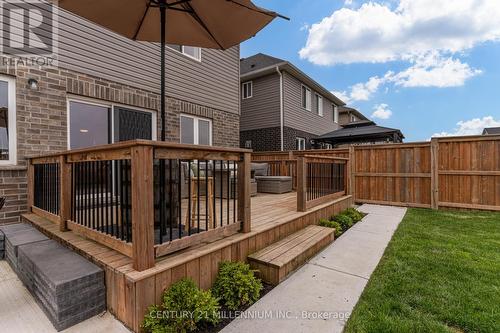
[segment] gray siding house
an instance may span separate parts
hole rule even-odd
[[[345,105],[343,102],[292,64],[287,61],[260,53],[240,61],[241,100],[240,145],[258,151],[272,151],[302,149],[309,149],[316,146],[314,139],[317,137],[340,128],[339,121],[338,107]]]
[[[339,124],[342,126],[352,123],[360,121],[363,121],[370,120],[359,111],[353,108],[344,106],[342,106],[338,108],[339,112]]]
[[[6,204],[0,212],[0,223],[17,222],[21,213],[26,210],[27,201],[26,180],[27,158],[40,154],[137,138],[156,139],[158,131],[160,53],[158,44],[132,41],[59,9],[57,38],[59,62],[57,66],[31,66],[14,61],[17,54],[0,53],[0,117],[6,121],[0,122],[0,196],[6,197]],[[168,47],[166,63],[167,102],[167,141],[237,147],[239,143],[240,92],[239,87],[239,46],[223,51],[177,46]],[[2,21],[23,20],[23,16],[9,16],[8,11],[2,10]],[[38,5],[33,3],[18,2],[19,9]],[[9,42],[10,33],[2,31],[4,42]],[[48,9],[40,6],[42,12]]]

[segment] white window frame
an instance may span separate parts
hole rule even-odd
[[[350,122],[355,122],[356,121],[356,117],[355,116],[351,114],[350,117]]]
[[[308,111],[311,111],[312,97],[312,92],[310,88],[302,84],[301,87],[301,107]],[[306,94],[306,103],[305,107],[302,103],[303,103],[303,97],[302,92],[303,94],[303,88],[305,88]]]
[[[333,119],[334,123],[339,123],[339,115],[338,106],[334,104],[333,105]]]
[[[306,139],[301,137],[296,137],[296,146],[297,150],[306,150]],[[302,146],[303,148],[300,147]]]
[[[185,53],[184,48],[186,47],[183,45],[178,45],[181,47],[181,51],[175,49],[168,45],[166,45],[168,48],[174,51],[187,57],[196,61],[201,62],[202,60],[202,48],[198,47],[194,47],[198,49],[198,57],[193,57],[192,55]]]
[[[16,94],[16,78],[11,76],[0,75],[0,81],[7,82],[8,90],[8,128],[9,160],[0,160],[0,166],[13,166],[17,165],[17,131],[16,127],[17,123]]]
[[[118,103],[113,103],[102,100],[79,96],[74,96],[68,95],[67,102],[67,146],[70,150],[71,144],[70,140],[71,135],[70,130],[70,120],[71,122],[70,113],[70,103],[72,102],[81,103],[103,107],[111,109],[110,125],[111,129],[111,143],[115,143],[115,130],[114,126],[115,120],[114,115],[115,117],[114,107],[120,107],[125,108],[131,110],[152,113],[152,140],[155,141],[157,140],[157,113],[156,111]]]
[[[179,143],[182,138],[182,131],[181,120],[180,122],[181,117],[185,117],[193,119],[193,132],[194,136],[193,140],[195,145],[199,145],[199,121],[201,120],[210,122],[209,123],[209,145],[212,146],[213,142],[213,124],[212,119],[194,116],[189,114],[180,114],[179,119]]]
[[[245,81],[247,82],[242,83],[242,89],[241,93],[242,95],[242,99],[248,99],[253,97],[253,81]],[[245,90],[245,86],[249,86],[248,85],[250,86],[250,95],[249,95],[245,97],[245,93],[244,95]]]
[[[315,95],[316,99],[317,114],[322,117],[324,116],[323,107],[323,98],[320,94],[316,93]]]

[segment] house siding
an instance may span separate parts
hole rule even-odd
[[[159,93],[160,85],[160,48],[157,43],[139,42],[130,40],[59,8],[59,35],[58,39],[59,57],[59,67],[81,72],[118,83]],[[225,51],[206,49],[202,49],[201,63],[167,47],[166,62],[166,96],[233,113],[239,114],[239,45]]]
[[[302,82],[287,72],[283,72],[284,88],[284,126],[315,135],[322,135],[340,128],[340,126],[333,122],[333,102],[324,96],[323,96],[323,116],[321,116],[316,113],[315,97],[316,92],[311,88],[311,111],[302,108],[301,95],[301,90]]]
[[[350,112],[344,112],[339,114],[339,123],[342,125],[348,124],[352,122],[351,120],[351,116]],[[354,121],[358,121],[360,120],[357,116],[353,115],[354,117]]]
[[[246,131],[264,128],[280,127],[280,79],[277,73],[250,80],[252,83],[252,96],[253,97],[241,100],[241,117],[240,121],[241,125],[241,131]],[[242,84],[247,81],[243,80]]]
[[[17,166],[0,166],[0,196],[6,197],[6,204],[0,212],[0,224],[19,222],[20,213],[27,211],[27,181],[26,176],[27,162],[26,158],[66,150],[68,146],[68,117],[67,102],[69,97],[76,99],[87,98],[101,102],[121,104],[142,109],[148,109],[157,112],[157,133],[160,134],[159,109],[159,94],[86,74],[60,68],[47,68],[39,69],[19,66],[15,67],[0,67],[0,74],[16,77],[17,149]],[[213,144],[219,146],[239,147],[239,115],[174,98],[168,97],[166,101],[166,117],[167,141],[179,142],[179,125],[180,113],[212,119]],[[38,81],[39,90],[28,89],[28,81],[31,77]]]

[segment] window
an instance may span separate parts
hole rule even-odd
[[[311,110],[311,90],[307,87],[303,85],[302,86],[302,107],[309,111]]]
[[[111,143],[111,134],[109,130],[111,111],[111,107],[74,101],[69,101],[70,121],[70,149],[84,148]]]
[[[16,97],[16,83],[15,78],[6,76],[0,75],[0,165],[14,165],[17,163],[16,154]]]
[[[296,140],[296,149],[299,150],[305,150],[306,148],[306,140],[303,138],[297,137]]]
[[[145,139],[152,140],[156,138],[156,113],[152,111],[139,110],[112,104],[108,104],[104,101],[83,100],[71,99],[68,102],[68,115],[69,119],[68,124],[68,147],[71,149],[84,148],[116,142],[137,139]]]
[[[244,99],[251,98],[253,93],[253,90],[252,81],[248,81],[250,82],[244,82],[242,85],[242,98]]]
[[[332,144],[329,143],[325,143],[324,146],[325,149],[332,149],[333,148]]]
[[[353,122],[357,121],[356,120],[356,117],[353,115],[350,116],[350,121]]]
[[[316,103],[316,111],[319,116],[323,116],[323,97],[318,94],[315,95]]]
[[[252,149],[252,140],[246,140],[245,143],[245,148],[248,149]]]
[[[333,119],[334,123],[338,123],[339,121],[339,115],[338,106],[337,106],[334,104],[332,105],[333,109]]]
[[[197,47],[187,46],[177,45],[171,44],[167,44],[168,47],[181,53],[185,55],[198,61],[201,61],[201,48]]]
[[[186,144],[212,145],[212,125],[211,120],[207,119],[200,118],[188,115],[180,115],[180,139],[181,143]]]

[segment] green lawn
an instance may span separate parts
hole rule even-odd
[[[347,324],[344,332],[500,332],[500,214],[484,212],[435,211],[423,209],[409,209],[388,247],[382,259],[366,287]]]

